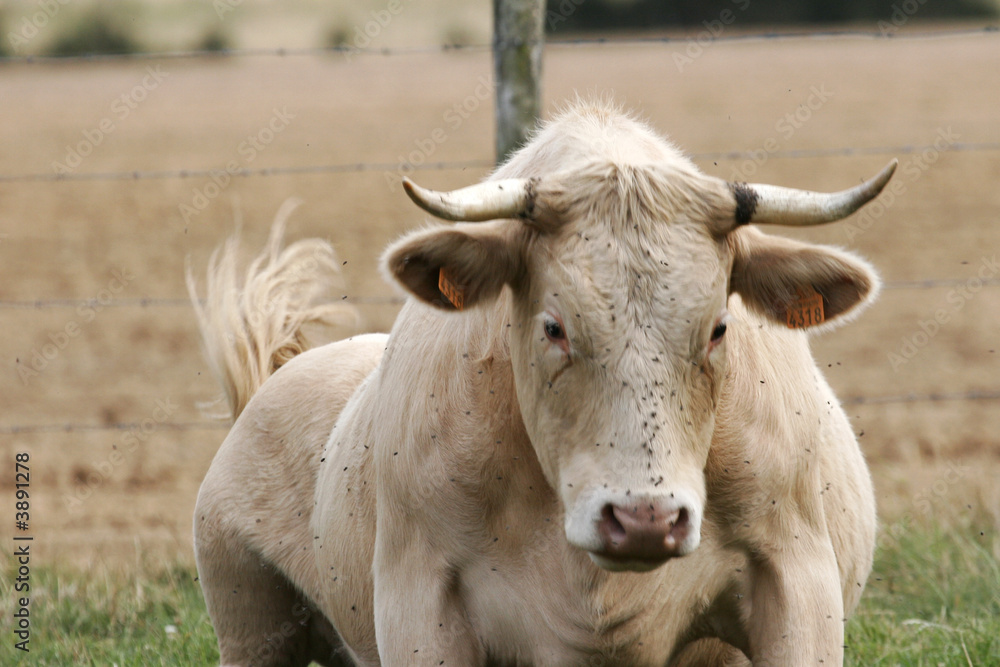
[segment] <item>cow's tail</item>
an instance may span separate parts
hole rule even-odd
[[[264,381],[281,366],[310,347],[305,330],[314,325],[358,325],[358,312],[350,305],[320,301],[332,288],[341,283],[340,264],[330,243],[321,239],[300,240],[283,249],[282,242],[287,219],[299,202],[289,199],[279,209],[266,247],[241,273],[239,231],[213,252],[209,263],[205,299],[199,298],[190,263],[187,267],[186,280],[201,334],[205,356],[223,389],[228,408],[225,416],[235,420]]]

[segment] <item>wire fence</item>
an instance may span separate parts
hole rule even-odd
[[[146,60],[210,59],[275,57],[280,58],[346,56],[368,56],[393,57],[463,52],[472,53],[490,52],[496,47],[519,46],[532,41],[519,39],[487,44],[468,44],[460,43],[401,47],[361,47],[349,45],[291,48],[286,47],[208,50],[198,50],[55,56],[16,55],[0,57],[0,65],[19,65]],[[708,38],[708,42],[717,43],[800,40],[805,39],[861,39],[902,41],[993,36],[1000,32],[1000,26],[977,26],[922,31],[846,30],[799,31],[793,30],[722,34]],[[564,38],[545,38],[544,43],[547,49],[613,46],[652,46],[668,44],[685,44],[703,37],[687,34],[677,35],[655,36]]]
[[[0,66],[47,64],[52,65],[92,62],[198,59],[324,57],[340,55],[393,57],[456,52],[489,52],[494,44],[443,44],[427,46],[386,48],[358,48],[351,46],[304,48],[238,49],[218,51],[187,51],[54,57],[22,56],[0,57]],[[711,42],[737,42],[833,39],[909,40],[963,38],[994,38],[1000,30],[995,26],[940,30],[892,32],[853,30],[767,32],[720,35],[711,38]],[[0,425],[0,435],[55,433],[154,431],[160,432],[229,429],[230,423],[221,419],[183,422],[123,422],[103,424],[66,423]],[[206,178],[217,173],[217,169],[192,168],[179,170],[76,173],[38,173],[0,174],[0,183],[125,181]],[[0,310],[45,310],[99,305],[103,308],[189,308],[189,298],[138,297],[99,301],[95,299],[52,298],[20,300],[0,300]],[[347,174],[378,171],[396,171],[398,163],[353,163],[234,169],[229,175],[243,178],[322,174]],[[966,401],[1000,401],[1000,390],[974,390],[948,393],[913,393],[878,396],[849,396],[840,401],[845,406]],[[843,147],[782,150],[770,153],[769,158],[800,159],[849,156],[900,155],[914,154],[937,148],[929,144],[907,144],[893,146]],[[691,35],[546,40],[546,49],[618,46],[648,46],[691,43]],[[883,286],[885,290],[921,290],[967,285],[968,278],[945,278],[886,282]],[[460,161],[425,162],[412,168],[423,171],[492,168],[493,160],[471,159]],[[752,159],[756,151],[735,150],[688,154],[694,160],[729,160]],[[401,305],[405,299],[394,296],[345,296],[341,300],[352,305]],[[964,142],[949,145],[949,152],[1000,152],[1000,142]],[[1000,277],[980,281],[986,287],[1000,287]]]
[[[457,51],[490,51],[494,44],[442,44],[426,46],[386,48],[362,48],[342,46],[298,48],[236,49],[217,51],[186,51],[60,56],[0,56],[0,65],[53,64],[131,60],[208,59],[226,58],[319,56],[335,54],[357,54],[391,56],[442,53]],[[781,41],[808,39],[851,39],[902,40],[938,39],[997,35],[1000,31],[997,25],[939,30],[902,32],[851,30],[768,32],[713,36],[709,42]],[[173,170],[153,171],[136,170],[112,172],[0,174],[0,183],[106,181],[143,181],[147,180],[208,178],[218,173],[218,168],[189,168]],[[399,163],[353,163],[234,169],[226,173],[240,178],[324,174],[347,174],[398,169]],[[788,159],[913,154],[938,148],[931,144],[909,144],[892,146],[848,147],[779,150],[769,153],[769,158]],[[591,38],[546,40],[546,48],[679,44],[689,43],[694,37],[683,36]],[[428,171],[493,167],[492,159],[430,162],[407,165],[415,170]],[[760,151],[748,150],[689,153],[693,160],[728,160],[753,159]],[[955,142],[948,145],[949,152],[1000,151],[1000,142]]]
[[[92,181],[137,181],[171,179],[209,178],[219,173],[220,169],[183,169],[164,171],[140,171],[76,173],[42,173],[11,175],[0,175],[0,183],[31,182]],[[234,177],[267,177],[271,176],[357,173],[375,171],[384,171],[395,172],[399,167],[399,163],[352,163],[348,164],[338,164],[260,168],[241,168],[225,172]],[[438,162],[409,165],[416,170],[458,170],[472,168],[488,168],[493,166],[493,160],[474,160]]]
[[[136,181],[174,179],[209,178],[219,173],[219,169],[190,168],[177,170],[151,171],[136,170],[117,172],[0,174],[0,183],[37,182],[121,181]],[[226,173],[236,177],[265,177],[295,175],[340,174],[371,172],[397,172],[400,163],[349,163],[337,164],[235,169]],[[894,156],[941,150],[932,144],[910,144],[894,146],[849,147],[779,150],[768,153],[769,159],[793,159],[877,155]],[[413,170],[428,171],[458,170],[479,168],[486,169],[494,166],[493,160],[475,159],[473,160],[432,162],[420,164],[408,164]],[[760,152],[749,150],[689,153],[688,157],[694,160],[729,160],[752,159]],[[969,152],[1000,151],[1000,142],[957,142],[948,145],[948,152]]]
[[[61,298],[22,300],[0,300],[0,309],[25,310],[38,310],[87,307],[116,308],[190,308],[191,300],[186,297],[168,297],[164,298],[144,297],[134,297],[109,300]],[[949,278],[947,279],[928,279],[908,281],[888,281],[881,286],[886,290],[922,290],[942,288],[959,287],[967,284],[969,278]],[[340,300],[346,304],[368,306],[399,305],[404,304],[404,297],[396,296],[352,296],[344,295]],[[975,278],[984,287],[1000,287],[1000,278]]]
[[[192,305],[190,298],[184,297],[158,298],[136,297],[109,300],[60,298],[31,300],[6,300],[0,301],[0,309],[40,310],[48,309],[88,307],[115,308],[188,308]],[[401,305],[405,298],[396,296],[359,296],[349,297],[345,295],[340,301],[353,305]]]
[[[225,419],[182,422],[155,422],[151,420],[144,422],[122,422],[106,424],[90,424],[82,423],[6,425],[0,426],[0,435],[12,435],[46,433],[117,432],[141,431],[145,433],[228,429],[233,425]],[[841,404],[845,406],[876,405],[906,403],[931,403],[958,401],[993,401],[1000,400],[1000,390],[977,390],[965,392],[939,393],[921,394],[917,393],[877,396],[852,396],[841,399]]]

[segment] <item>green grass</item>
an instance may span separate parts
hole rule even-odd
[[[218,665],[218,652],[213,632],[193,569],[182,567],[163,569],[156,573],[105,575],[92,578],[77,572],[70,573],[48,568],[31,568],[31,629],[30,654],[15,649],[10,621],[18,594],[11,587],[13,567],[8,566],[0,591],[0,612],[0,664],[63,667],[81,665],[130,667]],[[175,627],[177,632],[167,633],[167,626]]]
[[[899,524],[895,539],[883,534],[872,573],[859,609],[847,625],[847,664],[870,666],[936,667],[940,665],[988,667],[1000,665],[1000,534],[990,521],[956,517],[945,531],[941,525],[918,526]]]
[[[989,667],[1000,665],[1000,532],[990,521],[952,521],[947,530],[935,525],[909,526],[901,524],[895,539],[883,537],[861,607],[847,625],[846,664],[857,666],[962,666]],[[136,666],[217,665],[218,655],[214,636],[193,569],[179,566],[155,571],[90,577],[85,574],[48,568],[32,569],[31,600],[32,635],[29,655],[14,649],[10,622],[17,597],[11,586],[13,568],[8,564],[0,590],[0,665],[64,666],[69,665]],[[175,626],[176,632],[167,634],[166,627]]]

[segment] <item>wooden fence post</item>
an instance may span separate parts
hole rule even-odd
[[[542,54],[544,36],[545,0],[494,0],[494,30],[493,55],[496,86],[496,160],[499,165],[515,150],[524,143],[529,132],[534,128],[541,111],[540,87]]]

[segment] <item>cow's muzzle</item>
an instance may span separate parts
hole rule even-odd
[[[653,500],[636,499],[633,503],[622,505],[608,503],[603,507],[597,527],[601,543],[600,548],[591,552],[592,559],[602,568],[614,570],[648,570],[660,566],[669,559],[686,553],[685,545],[689,543],[688,537],[692,528],[688,509],[675,503],[659,499]]]

